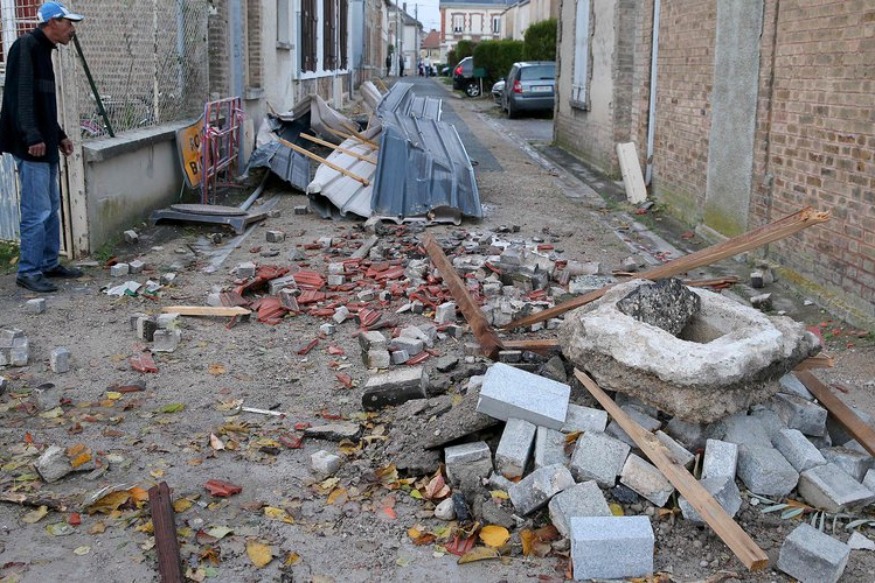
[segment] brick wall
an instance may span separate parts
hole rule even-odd
[[[246,2],[246,41],[247,45],[246,62],[247,88],[263,88],[263,57],[262,10],[261,1]]]
[[[229,9],[227,0],[214,0],[213,4],[215,11],[209,16],[208,27],[209,65],[209,88],[210,94],[223,98],[230,95],[230,56]]]
[[[646,146],[649,117],[650,77],[650,60],[652,44],[653,0],[644,0],[639,7],[634,35],[635,41],[633,48],[633,67],[629,118],[630,130],[630,138],[636,142],[639,158],[642,162],[642,169],[646,163]]]
[[[826,225],[809,230],[771,247],[770,256],[833,292],[852,308],[875,319],[875,144],[875,116],[872,74],[875,57],[875,4],[870,0],[781,0],[778,11],[774,69],[768,71],[762,85],[772,84],[771,92],[764,97],[763,109],[771,109],[767,136],[768,154],[761,162],[764,176],[774,177],[770,189],[763,187],[765,197],[751,208],[752,219],[759,222],[782,216],[807,205],[832,211],[833,219]],[[774,0],[768,1],[774,21]]]

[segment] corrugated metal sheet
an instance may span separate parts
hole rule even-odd
[[[338,149],[331,153],[327,159],[331,163],[367,180],[368,184],[364,184],[323,164],[318,167],[313,180],[307,187],[308,194],[317,201],[317,206],[321,207],[319,197],[325,197],[338,209],[341,215],[352,213],[366,218],[372,216],[371,206],[373,179],[376,165],[371,162],[358,159]],[[376,154],[373,147],[355,138],[350,138],[341,143],[342,148],[366,157],[374,157]],[[367,139],[376,138],[380,132],[380,126],[367,129],[362,135]]]
[[[440,98],[416,96],[413,90],[414,84],[397,81],[389,90],[377,107],[377,115],[382,118],[388,115],[397,114],[432,120],[440,120],[442,113],[442,102]]]
[[[433,210],[449,207],[471,217],[482,218],[482,211],[473,166],[454,126],[439,121],[387,113],[382,118],[383,127],[380,152],[373,189],[372,208],[375,215],[390,217],[403,217],[428,216]]]
[[[10,154],[1,154],[0,159],[0,240],[19,242],[20,215],[19,206],[20,195],[14,160]]]
[[[275,140],[257,149],[252,155],[249,162],[249,167],[268,167],[272,172],[298,190],[305,191],[310,181],[311,167],[311,162],[309,158],[292,150]]]

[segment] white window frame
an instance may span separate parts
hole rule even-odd
[[[277,35],[276,44],[277,48],[289,50],[294,48],[291,37],[290,22],[290,12],[291,8],[290,4],[291,0],[276,0],[277,22]]]
[[[576,9],[574,39],[574,56],[570,102],[573,107],[588,109],[590,74],[589,68],[590,56],[590,50],[591,0],[577,0]]]
[[[492,32],[495,34],[501,34],[501,16],[492,16]]]
[[[464,32],[465,22],[465,14],[456,13],[452,15],[452,27],[454,33],[459,33]],[[462,23],[457,26],[457,22]]]

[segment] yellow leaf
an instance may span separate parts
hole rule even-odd
[[[327,504],[332,505],[339,503],[344,504],[348,499],[348,493],[345,487],[339,487],[334,489],[328,497]]]
[[[142,532],[146,534],[150,534],[150,535],[154,533],[154,523],[150,520],[140,525],[136,529],[137,531]]]
[[[160,479],[160,478],[164,477],[165,472],[161,469],[154,469],[149,472],[150,476],[151,476],[156,479]]]
[[[476,547],[458,559],[458,564],[465,564],[467,563],[485,560],[496,559],[500,557],[499,553],[495,549],[487,547]]]
[[[510,537],[510,533],[506,528],[495,525],[487,525],[481,529],[479,536],[482,541],[488,546],[494,548],[500,548],[506,544]]]
[[[92,457],[90,453],[84,452],[73,458],[70,462],[71,467],[75,469],[91,461]]]
[[[524,556],[531,556],[533,552],[535,542],[537,538],[533,530],[527,529],[523,529],[520,533],[520,537],[522,545],[522,551]]]
[[[249,558],[254,565],[258,568],[263,568],[269,564],[273,558],[271,546],[252,540],[246,542],[246,551]]]
[[[77,443],[67,448],[66,455],[70,458],[74,458],[87,451],[87,447],[81,443]]]
[[[296,564],[300,561],[301,557],[295,552],[289,552],[286,557],[284,561],[284,566],[292,566]]]
[[[184,512],[193,506],[193,502],[187,498],[181,498],[173,502],[173,508],[176,513],[180,513]]]
[[[509,499],[509,496],[507,492],[502,490],[494,490],[490,491],[490,493],[493,498],[501,499],[505,500]]]
[[[75,555],[81,556],[85,555],[89,553],[91,549],[90,546],[81,546],[79,547],[78,547],[73,551]]]
[[[113,391],[108,391],[106,395],[109,400],[118,400],[122,398],[122,393]]]
[[[102,521],[97,521],[88,529],[88,534],[101,534],[105,532],[106,526]]]
[[[264,508],[264,515],[268,518],[272,520],[280,520],[286,523],[290,524],[294,524],[294,520],[284,509],[275,507],[268,506]]]
[[[624,511],[621,505],[615,502],[609,504],[609,507],[613,516],[624,516]]]
[[[101,498],[87,508],[89,514],[100,513],[108,514],[119,509],[124,504],[129,501],[131,497],[131,493],[125,489],[120,491],[112,492]]]
[[[55,408],[45,412],[39,414],[39,417],[48,419],[61,417],[64,413],[62,408],[59,406]]]
[[[26,514],[22,517],[22,521],[28,524],[34,524],[39,521],[43,518],[48,514],[48,507],[44,505]]]
[[[407,533],[410,538],[414,540],[418,539],[422,534],[422,531],[418,528],[416,527],[412,527],[408,529]]]

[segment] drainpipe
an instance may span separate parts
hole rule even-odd
[[[4,41],[3,46],[4,62],[7,62],[8,53],[11,46],[17,37],[16,30],[16,17],[15,2],[11,0],[0,0],[0,22],[2,22],[2,29],[0,32]]]
[[[655,129],[657,78],[657,69],[660,17],[660,0],[654,0],[653,11],[651,58],[648,123],[646,154],[645,184],[650,185],[652,180],[653,168],[654,142]]]

